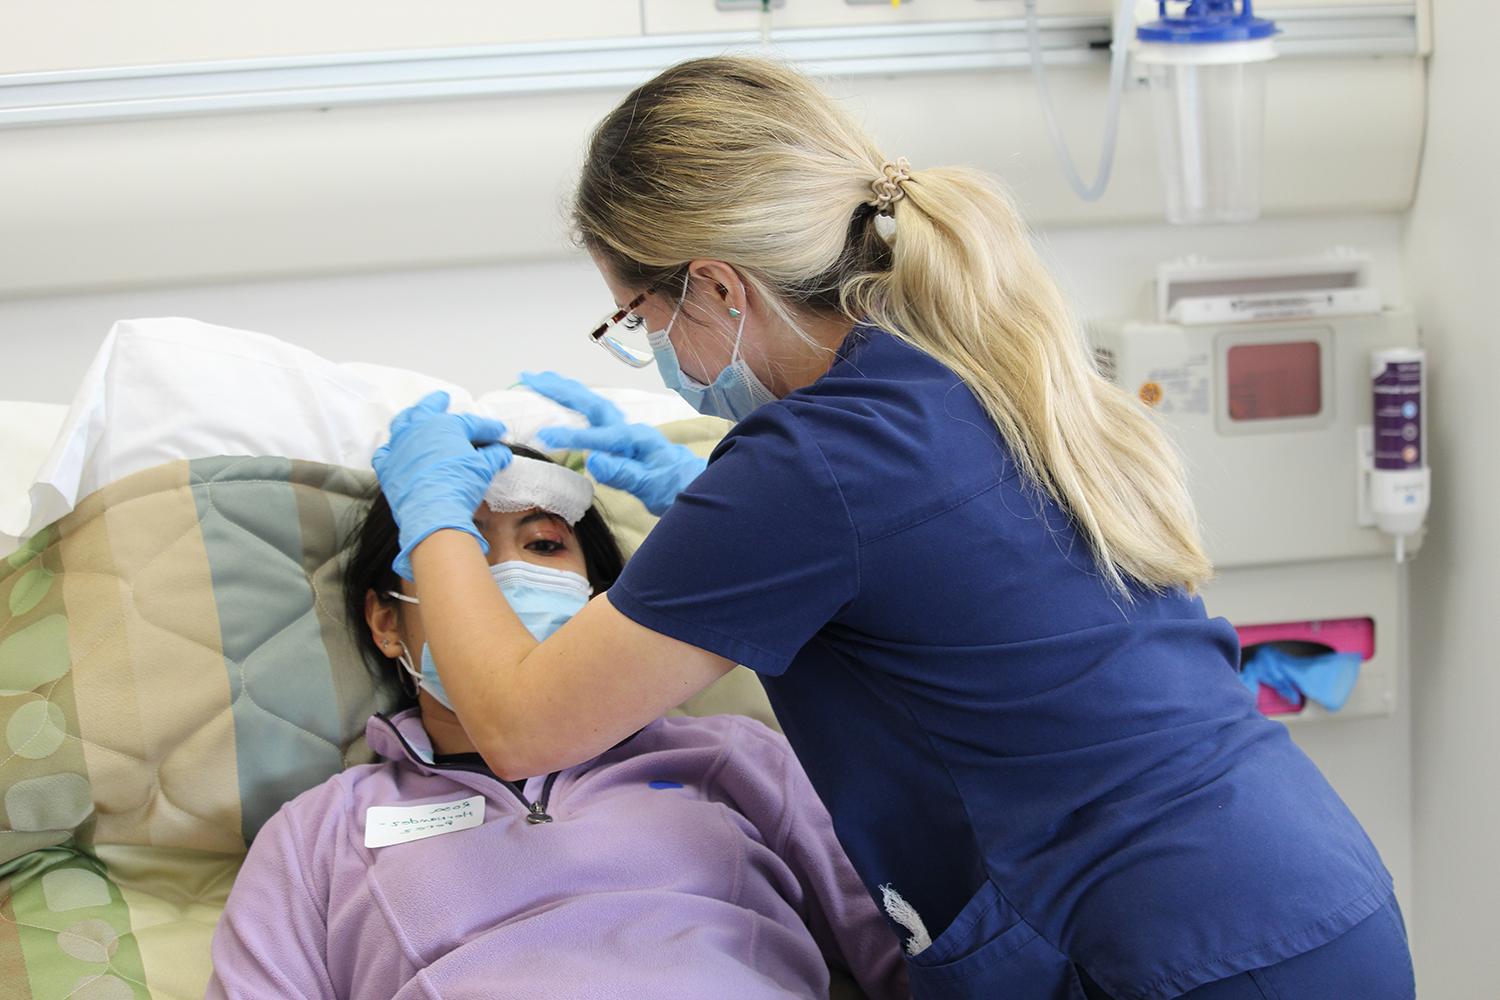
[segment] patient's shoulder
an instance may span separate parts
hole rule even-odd
[[[283,805],[265,824],[256,838],[257,844],[270,833],[292,845],[334,844],[349,830],[348,817],[356,810],[359,799],[369,797],[375,786],[389,786],[392,782],[395,765],[388,761],[351,767],[304,791]]]
[[[661,719],[651,727],[658,730],[660,739],[668,743],[692,743],[722,746],[749,745],[770,747],[778,752],[791,752],[784,736],[754,718],[737,714],[717,714],[700,716],[669,716]]]
[[[653,727],[663,748],[681,749],[696,747],[704,752],[706,767],[712,757],[711,772],[721,781],[752,775],[778,782],[788,767],[800,767],[785,737],[758,720],[743,715],[723,714],[697,717],[688,716],[663,718]]]

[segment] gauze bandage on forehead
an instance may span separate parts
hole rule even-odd
[[[513,512],[538,508],[557,515],[574,526],[589,508],[594,494],[593,484],[584,476],[555,463],[515,455],[507,467],[495,476],[484,496],[484,501],[491,510],[498,513]]]

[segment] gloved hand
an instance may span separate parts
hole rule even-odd
[[[449,395],[441,391],[432,393],[392,418],[390,441],[376,450],[371,461],[397,523],[401,549],[392,566],[402,578],[413,580],[410,553],[425,537],[442,528],[462,529],[477,538],[487,554],[489,546],[474,524],[474,515],[493,477],[510,463],[513,453],[498,440],[506,433],[504,423],[475,414],[448,414]]]
[[[521,382],[532,390],[584,415],[589,420],[590,428],[547,427],[540,430],[537,436],[551,448],[592,451],[585,464],[598,483],[629,492],[640,500],[652,514],[659,516],[673,503],[679,493],[701,473],[708,463],[684,446],[671,442],[655,428],[644,424],[627,424],[618,407],[576,381],[553,372],[522,373]]]

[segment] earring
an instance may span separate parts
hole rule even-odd
[[[741,315],[741,311],[734,307],[730,307],[728,311],[731,318],[737,318]]]

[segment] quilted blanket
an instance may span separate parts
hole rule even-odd
[[[363,662],[342,614],[341,548],[376,485],[370,473],[278,458],[212,458],[164,464],[110,484],[0,563],[0,1000],[184,1000],[201,997],[210,972],[209,939],[250,840],[280,805],[349,765],[370,759],[362,734],[367,716],[395,703],[393,676],[377,677]],[[741,668],[683,708],[694,714],[734,710],[775,724],[757,681]],[[632,497],[601,489],[597,500],[629,552],[655,521]],[[705,454],[723,431],[723,423],[703,419],[665,426],[666,433]]]
[[[10,998],[200,997],[209,970],[207,940],[244,852],[259,826],[285,801],[368,754],[359,738],[369,713],[393,703],[395,693],[362,662],[344,620],[340,600],[340,545],[374,485],[369,474],[275,458],[215,458],[160,466],[107,486],[0,565],[0,995]]]

